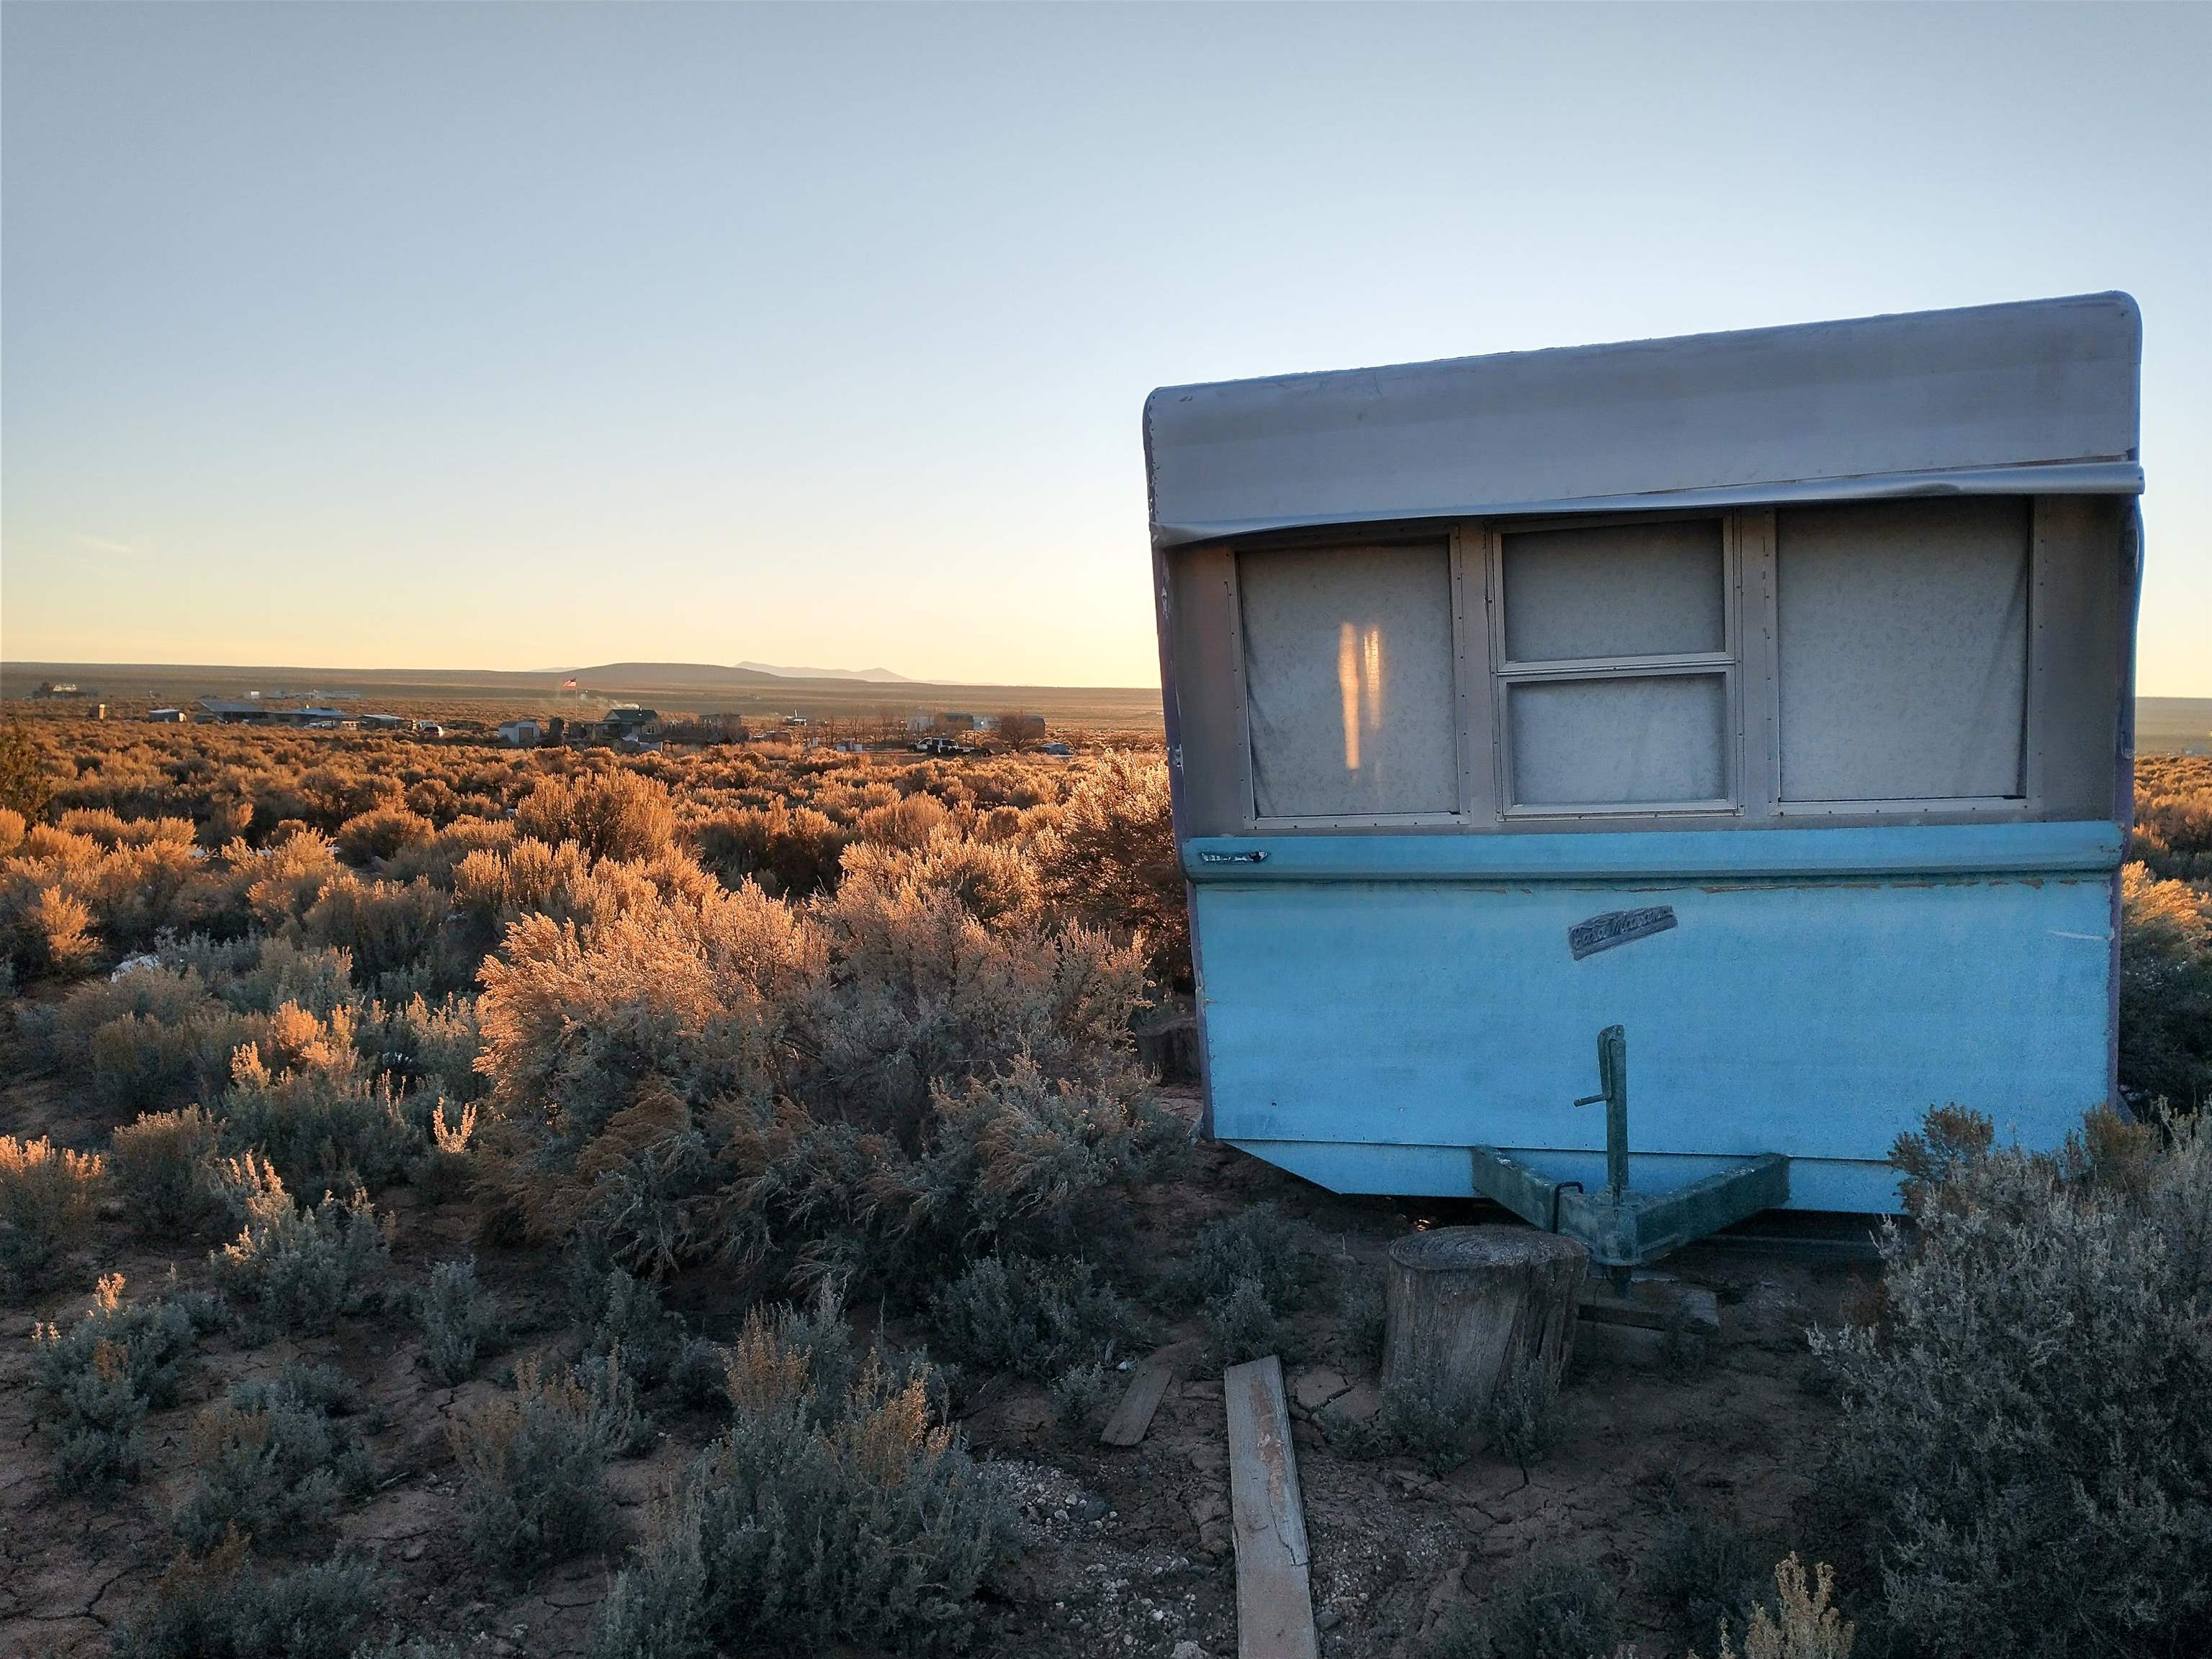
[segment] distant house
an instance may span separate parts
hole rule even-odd
[[[905,729],[909,734],[919,735],[928,732],[934,728],[935,716],[926,711],[909,715],[905,721]]]
[[[247,700],[203,697],[196,702],[202,718],[219,723],[230,724],[260,724],[270,722],[276,712],[258,700]]]
[[[809,722],[805,716],[795,713],[782,718],[781,724],[787,727],[805,727]]]
[[[185,723],[186,717],[183,710],[177,708],[159,708],[149,711],[145,720],[153,723]]]
[[[935,729],[941,732],[965,732],[977,729],[978,720],[973,714],[961,711],[944,711],[936,715],[934,724]]]
[[[358,718],[359,725],[365,729],[385,731],[397,731],[407,723],[402,716],[390,714],[362,714]]]
[[[502,723],[496,728],[500,739],[510,746],[528,748],[537,746],[543,738],[543,728],[536,720],[522,719]]]
[[[1037,752],[1043,755],[1062,757],[1071,757],[1074,751],[1068,744],[1054,741],[1040,745]]]
[[[33,693],[33,699],[78,699],[89,695],[76,683],[47,681],[42,683]]]
[[[658,727],[662,723],[656,710],[633,705],[624,705],[609,709],[604,723],[611,733],[617,736],[637,735]]]

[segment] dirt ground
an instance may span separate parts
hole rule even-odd
[[[1660,1532],[1677,1504],[1816,1548],[1836,1529],[1824,1514],[1814,1449],[1833,1405],[1813,1388],[1805,1328],[1835,1322],[1875,1270],[1733,1243],[1701,1244],[1668,1261],[1668,1270],[1717,1294],[1721,1334],[1702,1352],[1584,1324],[1565,1394],[1563,1443],[1527,1474],[1487,1454],[1438,1480],[1403,1462],[1356,1462],[1330,1449],[1313,1418],[1328,1402],[1364,1413],[1376,1406],[1375,1363],[1350,1351],[1333,1311],[1301,1320],[1302,1356],[1287,1366],[1322,1653],[1336,1659],[1413,1656],[1448,1609],[1477,1606],[1532,1550],[1582,1552],[1620,1585],[1627,1635],[1648,1655],[1682,1652],[1687,1636],[1648,1580]],[[409,1280],[468,1250],[517,1325],[506,1347],[457,1389],[432,1377],[413,1326],[395,1317],[351,1321],[332,1338],[240,1351],[222,1335],[204,1339],[185,1403],[150,1419],[148,1478],[114,1494],[63,1489],[30,1387],[32,1321],[74,1317],[96,1272],[122,1271],[133,1293],[205,1282],[205,1240],[158,1250],[134,1245],[118,1216],[55,1294],[0,1313],[0,1656],[93,1656],[147,1596],[174,1553],[167,1522],[190,1474],[185,1430],[198,1406],[296,1357],[336,1365],[360,1385],[372,1408],[380,1486],[343,1514],[339,1534],[377,1557],[386,1577],[388,1617],[411,1632],[459,1638],[487,1654],[579,1655],[618,1558],[576,1561],[523,1585],[489,1581],[471,1563],[459,1531],[447,1420],[493,1391],[503,1362],[558,1340],[559,1267],[549,1257],[477,1243],[465,1204],[429,1210],[403,1188],[379,1200],[398,1220],[393,1267]],[[1080,1442],[1053,1427],[1042,1389],[995,1384],[982,1389],[963,1426],[1018,1501],[1028,1547],[988,1613],[979,1648],[989,1655],[1230,1656],[1237,1645],[1220,1373],[1203,1369],[1169,1395],[1143,1443],[1123,1450]],[[1152,1194],[1137,1221],[1139,1246],[1154,1261],[1167,1260],[1204,1218],[1267,1199],[1298,1222],[1307,1247],[1325,1260],[1378,1270],[1389,1241],[1414,1224],[1478,1219],[1474,1206],[1334,1196],[1220,1146],[1200,1146],[1191,1180]],[[708,1415],[666,1410],[649,1454],[615,1465],[611,1476],[633,1534],[643,1532],[659,1494],[717,1426]],[[76,1139],[51,1085],[16,1085],[1,1095],[9,1130]],[[710,1338],[733,1335],[739,1310],[718,1306],[706,1280],[678,1285],[670,1304]],[[1202,1335],[1195,1322],[1164,1334]]]

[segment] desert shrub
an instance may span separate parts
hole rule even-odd
[[[678,1349],[670,1368],[669,1383],[682,1404],[694,1409],[720,1411],[728,1404],[726,1375],[728,1352],[720,1345],[703,1338],[688,1338]]]
[[[2120,1070],[2123,1085],[2148,1098],[2165,1098],[2179,1109],[2192,1109],[2212,1098],[2212,896],[2180,881],[2158,881],[2140,864],[2130,864],[2123,872],[2123,927],[2120,985]]]
[[[1525,1471],[1555,1444],[1559,1432],[1556,1379],[1548,1366],[1537,1358],[1525,1355],[1504,1368],[1480,1414],[1481,1426],[1495,1451]]]
[[[246,1540],[234,1534],[204,1557],[180,1554],[158,1583],[151,1603],[116,1633],[115,1659],[347,1659],[381,1601],[374,1565],[367,1558],[341,1552],[325,1560],[274,1575],[252,1569]]]
[[[1490,1598],[1486,1621],[1489,1646],[1497,1659],[1587,1659],[1613,1651],[1619,1634],[1618,1598],[1611,1579],[1592,1564],[1565,1553],[1532,1555]]]
[[[55,792],[54,769],[43,747],[19,721],[11,720],[0,727],[0,807],[31,823],[40,822]]]
[[[249,1381],[235,1385],[228,1399],[203,1409],[188,1437],[195,1468],[194,1481],[175,1517],[176,1534],[187,1548],[202,1553],[212,1550],[233,1533],[262,1547],[295,1547],[300,1538],[327,1525],[342,1495],[366,1492],[374,1484],[376,1466],[356,1420],[360,1401],[341,1376],[325,1369],[293,1365],[275,1382]]]
[[[1678,1611],[1688,1628],[1692,1648],[1720,1643],[1723,1628],[1741,1633],[1749,1629],[1753,1609],[1771,1601],[1772,1551],[1765,1541],[1717,1516],[1677,1508],[1670,1511],[1648,1574],[1652,1589]]]
[[[1346,1351],[1355,1358],[1378,1364],[1383,1354],[1387,1335],[1387,1305],[1382,1276],[1373,1272],[1354,1271],[1346,1276],[1340,1289],[1340,1312]]]
[[[495,1309],[477,1280],[473,1257],[437,1263],[417,1304],[432,1371],[450,1387],[466,1379],[475,1364],[480,1344],[496,1334],[501,1326]]]
[[[2167,1150],[2149,1155],[2150,1133],[2101,1117],[2055,1158],[1970,1145],[1978,1136],[1942,1135],[1967,1152],[1923,1176],[1913,1198],[1913,1233],[1893,1227],[1884,1236],[1885,1324],[1815,1334],[1814,1344],[1838,1377],[1844,1405],[1831,1455],[1838,1496],[1864,1518],[1870,1555],[1882,1574],[1887,1618],[1911,1648],[1991,1656],[2125,1650],[2150,1656],[2192,1650],[2212,1595],[2204,1540],[2212,1535],[2212,1424],[2197,1407],[2212,1376],[2212,1136],[2193,1121],[2170,1123]]]
[[[429,1202],[441,1203],[465,1191],[471,1182],[473,1163],[469,1149],[477,1123],[477,1108],[470,1103],[451,1112],[442,1094],[434,1100],[428,1128],[430,1146],[410,1169],[410,1180]]]
[[[232,1152],[258,1151],[292,1188],[306,1193],[356,1186],[380,1187],[404,1173],[423,1146],[390,1080],[367,1075],[352,1047],[350,1023],[341,1010],[331,1028],[318,1028],[311,1016],[289,1004],[278,1015],[295,1014],[314,1034],[292,1062],[272,1071],[256,1043],[246,1044],[234,1057],[231,1085],[220,1102],[222,1141]]]
[[[337,831],[333,846],[339,857],[357,866],[390,860],[402,849],[429,840],[436,831],[429,820],[405,807],[380,807],[348,819]]]
[[[1053,833],[1042,838],[1040,853],[1048,891],[1054,905],[1087,925],[1129,933],[1141,939],[1155,981],[1170,988],[1189,989],[1192,975],[1184,879],[1173,837],[1166,765],[1160,756],[1109,751],[1069,793]]]
[[[835,888],[839,876],[842,856],[854,836],[819,811],[776,801],[763,809],[743,809],[715,814],[694,827],[692,841],[702,862],[732,889],[750,878],[771,894],[801,897]]]
[[[141,1115],[134,1123],[116,1129],[111,1137],[107,1162],[133,1226],[145,1237],[160,1237],[195,1231],[219,1212],[221,1206],[211,1183],[212,1167],[217,1148],[218,1125],[197,1105],[181,1110]]]
[[[1225,1293],[1207,1297],[1201,1310],[1208,1333],[1224,1364],[1234,1364],[1273,1354],[1296,1358],[1299,1348],[1293,1328],[1276,1310],[1259,1278],[1238,1278]]]
[[[1105,1362],[1096,1360],[1067,1370],[1054,1379],[1048,1390],[1054,1423],[1066,1432],[1077,1435],[1093,1433],[1100,1427],[1120,1398],[1121,1388],[1117,1372]]]
[[[1808,1587],[1802,1564],[1794,1552],[1774,1568],[1774,1596],[1753,1606],[1743,1630],[1746,1639],[1741,1659],[1849,1659],[1855,1644],[1856,1628],[1832,1603],[1833,1573],[1827,1563],[1819,1564],[1814,1583]],[[1737,1659],[1728,1626],[1722,1626],[1717,1659]]]
[[[975,1261],[932,1299],[930,1325],[944,1352],[968,1368],[1012,1372],[1042,1381],[1054,1377],[1075,1366],[1108,1357],[1133,1340],[1138,1326],[1131,1306],[1080,1257],[1050,1261],[995,1254]]]
[[[44,1399],[58,1414],[60,1468],[70,1484],[136,1480],[141,1456],[140,1426],[149,1411],[174,1406],[182,1394],[182,1369],[195,1344],[195,1309],[189,1302],[174,1297],[158,1305],[125,1303],[121,1274],[101,1278],[90,1309],[74,1324],[33,1326],[33,1379]]]
[[[519,834],[551,844],[572,841],[592,860],[643,860],[670,848],[677,822],[665,787],[637,772],[618,769],[567,777],[556,774],[543,777],[517,808],[514,824]]]
[[[451,1425],[449,1441],[461,1470],[465,1535],[480,1561],[506,1571],[552,1565],[600,1546],[614,1534],[617,1513],[604,1479],[606,1464],[624,1430],[610,1418],[602,1398],[574,1376],[546,1371],[536,1358],[518,1364],[514,1390],[495,1397]]]
[[[483,1048],[474,996],[454,994],[434,1003],[419,994],[398,1006],[374,1005],[363,1022],[356,1042],[372,1057],[376,1069],[406,1079],[463,1104],[481,1099],[488,1084],[475,1067]]]
[[[663,1379],[682,1340],[682,1322],[662,1306],[660,1287],[597,1258],[590,1252],[578,1252],[570,1261],[568,1286],[570,1306],[584,1333],[583,1352],[612,1358],[638,1386],[651,1388]]]
[[[210,1253],[210,1262],[218,1284],[228,1295],[255,1303],[263,1318],[286,1333],[329,1331],[341,1315],[356,1311],[379,1291],[389,1261],[389,1239],[366,1194],[356,1188],[345,1201],[327,1192],[319,1205],[306,1210],[295,1205],[276,1172],[254,1152],[224,1161],[220,1174],[233,1207],[244,1218],[238,1238]]]
[[[101,1157],[54,1146],[48,1138],[28,1140],[0,1134],[0,1296],[19,1297],[43,1285],[55,1261],[88,1237],[93,1219],[94,1199],[106,1171]]]
[[[704,1659],[719,1650],[800,1651],[846,1644],[917,1654],[963,1646],[975,1625],[977,1588],[1012,1548],[1009,1508],[950,1428],[932,1424],[927,1377],[917,1373],[900,1381],[872,1353],[842,1396],[824,1398],[810,1385],[808,1357],[783,1349],[765,1318],[750,1321],[731,1363],[734,1422],[694,1465],[672,1511],[637,1565],[618,1577],[592,1637],[594,1659],[646,1654],[662,1659]]]
[[[1164,1274],[1163,1291],[1170,1299],[1187,1306],[1227,1297],[1242,1280],[1255,1281],[1270,1305],[1291,1312],[1307,1307],[1322,1278],[1321,1265],[1297,1243],[1296,1229],[1269,1203],[1262,1202],[1206,1223],[1194,1237],[1190,1251]]]

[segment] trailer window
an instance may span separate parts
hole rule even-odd
[[[1239,554],[1237,568],[1255,813],[1261,819],[1335,819],[1454,813],[1459,810],[1452,584],[1449,549],[1440,544],[1263,550]]]
[[[1711,810],[1733,804],[1733,640],[1729,617],[1727,534],[1723,520],[1714,518],[1507,532],[1498,538],[1493,591],[1499,599],[1493,627],[1507,812],[1522,814],[1608,810]]]
[[[2017,798],[2022,795],[2031,558],[2029,503],[2017,497],[1911,501],[1784,511],[1776,520],[1781,797],[1786,803]]]

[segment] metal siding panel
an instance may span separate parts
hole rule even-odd
[[[1568,1105],[1593,1087],[1592,1040],[1604,1024],[1626,1024],[1631,1048],[1632,1146],[1639,1152],[1717,1157],[1759,1152],[1876,1164],[1929,1106],[1953,1102],[1984,1111],[2031,1146],[2052,1146],[2106,1095],[2110,964],[2109,878],[2102,875],[1876,883],[1829,880],[1718,886],[1563,882],[1528,886],[1448,883],[1199,885],[1194,896],[1207,959],[1206,1003],[1216,1134],[1225,1139],[1598,1151],[1603,1117]],[[1679,927],[1577,962],[1569,955],[1566,929],[1596,912],[1671,904]]]

